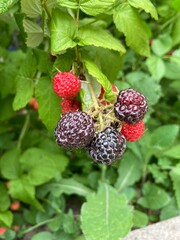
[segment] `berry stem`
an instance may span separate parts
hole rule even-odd
[[[100,126],[101,131],[102,130],[104,126],[103,118],[101,112],[99,111],[99,107],[96,96],[93,89],[90,79],[87,73],[86,75],[86,79],[88,83],[88,87],[91,95],[92,101],[93,101],[95,110],[99,112],[98,114]]]
[[[105,165],[101,165],[101,180],[102,182],[106,182],[106,174],[107,166]]]

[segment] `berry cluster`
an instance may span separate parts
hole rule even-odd
[[[55,92],[58,96],[62,98],[62,101],[60,102],[61,110],[62,108],[62,113],[73,112],[81,109],[81,103],[77,100],[75,98],[79,92],[81,88],[81,82],[78,77],[71,72],[59,72],[54,76],[53,81],[53,88]]]
[[[142,94],[131,88],[123,90],[118,93],[118,89],[112,84],[112,90],[117,97],[115,102],[107,102],[104,97],[105,92],[102,86],[101,88],[101,92],[97,100],[98,107],[94,107],[87,112],[80,111],[80,103],[74,98],[79,92],[81,87],[81,83],[78,77],[71,73],[59,73],[54,76],[53,87],[56,94],[62,98],[61,105],[63,114],[58,122],[54,132],[57,144],[65,148],[82,148],[86,149],[89,155],[96,163],[107,164],[111,164],[116,160],[121,158],[126,148],[126,141],[135,142],[143,135],[145,127],[143,121],[144,116],[148,109],[146,99]]]

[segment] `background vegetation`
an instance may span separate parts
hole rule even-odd
[[[1,0],[0,6],[0,138],[0,220],[1,238],[9,240],[13,239],[52,240],[84,240],[116,240],[124,237],[132,229],[142,227],[152,223],[167,219],[180,214],[180,145],[178,139],[180,117],[180,77],[179,73],[180,65],[180,5],[178,0],[155,0],[151,2],[147,0],[129,0],[125,1],[111,0],[102,1],[98,0],[58,0],[54,1],[46,0]],[[146,128],[145,135],[137,142],[129,144],[123,159],[111,166],[105,167],[94,164],[84,151],[67,151],[57,146],[54,139],[53,131],[61,113],[60,100],[52,90],[52,79],[58,68],[62,71],[69,71],[73,68],[78,74],[83,68],[87,71],[94,85],[94,91],[98,95],[102,84],[106,91],[106,99],[110,100],[112,96],[110,82],[118,86],[119,90],[131,87],[143,93],[148,99],[149,111],[145,118]],[[86,84],[83,84],[80,98],[85,110],[92,104]],[[38,104],[38,111],[28,104],[32,98],[36,97]]]

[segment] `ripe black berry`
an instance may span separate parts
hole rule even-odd
[[[104,130],[96,135],[96,136],[93,140],[88,148],[89,155],[93,158],[95,162],[105,164],[110,164],[115,160],[116,160],[121,157],[125,150],[126,146],[126,140],[124,136],[120,133],[118,133],[113,127],[109,127]]]
[[[95,135],[95,130],[93,122],[93,120],[89,115],[84,112],[78,111],[74,112],[69,112],[63,115],[59,121],[56,127],[54,132],[55,134],[56,142],[61,146],[67,148],[82,148],[87,146],[91,142]]]
[[[142,94],[138,92],[133,89],[130,88],[125,90],[120,91],[117,98],[117,102],[115,103],[114,108],[115,115],[119,120],[124,121],[130,124],[134,124],[139,122],[144,116],[148,109],[146,99]]]

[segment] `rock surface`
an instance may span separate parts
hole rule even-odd
[[[180,216],[174,218],[172,218],[168,220],[153,224],[141,229],[135,230],[129,233],[123,240],[180,240]]]

